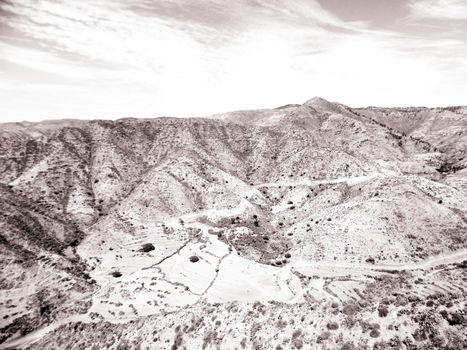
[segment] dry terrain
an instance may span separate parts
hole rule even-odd
[[[467,349],[467,107],[427,108],[352,108],[315,97],[303,104],[255,111],[240,111],[193,119],[161,118],[82,121],[74,120],[0,124],[0,348],[67,349],[427,349]]]

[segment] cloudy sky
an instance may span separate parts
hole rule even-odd
[[[230,110],[274,107],[289,103],[301,103],[316,95],[352,106],[467,105],[467,0],[149,0],[0,0],[0,117],[2,121],[66,118],[102,118],[176,116],[197,116]]]

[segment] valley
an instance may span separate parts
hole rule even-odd
[[[352,108],[316,97],[302,104],[261,111],[240,111],[193,119],[161,118],[0,124],[0,252],[2,261],[0,285],[0,348],[229,349],[460,349],[466,346],[467,244],[467,107],[386,109],[382,108]]]

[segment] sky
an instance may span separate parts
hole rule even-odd
[[[149,0],[0,0],[0,121],[34,121],[63,118],[104,119],[169,116],[190,117],[243,109],[272,108],[291,103],[302,103],[315,96],[354,107],[373,106],[432,106],[467,105],[467,0]]]

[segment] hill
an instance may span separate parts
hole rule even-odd
[[[173,349],[193,342],[197,348],[224,348],[227,340],[238,343],[238,348],[304,347],[337,348],[423,348],[435,338],[447,346],[465,343],[467,338],[454,335],[465,328],[465,292],[467,284],[463,262],[467,257],[467,108],[353,108],[315,97],[301,105],[288,105],[273,109],[224,113],[202,118],[180,119],[174,118],[103,120],[0,124],[0,219],[1,284],[1,341],[5,346],[60,347],[85,347],[96,341],[106,347],[147,345]],[[263,325],[274,321],[278,328],[291,333],[290,338],[272,337],[278,330],[258,325],[260,318]],[[378,315],[379,308],[389,308],[389,318]],[[148,335],[153,327],[158,328],[151,343]],[[241,324],[243,328],[233,333],[232,327]],[[358,329],[359,335],[353,337],[351,329]],[[101,338],[110,331],[117,336]],[[283,311],[284,320],[275,317]]]

